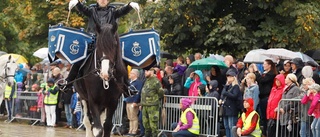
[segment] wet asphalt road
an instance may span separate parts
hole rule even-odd
[[[85,131],[82,130],[76,131],[76,129],[71,129],[60,127],[54,128],[50,127],[38,126],[32,126],[22,122],[22,123],[15,122],[9,123],[5,123],[4,120],[1,119],[0,124],[0,137],[85,137]],[[118,137],[116,136],[110,136],[113,137]]]

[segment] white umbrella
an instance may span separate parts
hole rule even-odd
[[[8,53],[5,52],[3,51],[0,51],[0,56]]]
[[[262,54],[262,53],[266,51],[267,50],[261,49],[255,49],[250,51],[246,54],[246,55],[244,59],[244,62],[247,63],[263,63],[266,59],[270,59],[273,60],[274,63],[274,59],[271,58],[267,56]]]
[[[48,48],[41,48],[39,49],[33,53],[33,56],[40,57],[38,58],[45,59],[48,55]]]
[[[313,59],[309,56],[305,54],[300,52],[296,52],[302,60],[302,61],[306,63],[310,61],[311,62],[312,62],[318,66],[320,65]]]
[[[274,59],[280,58],[281,59],[291,59],[299,57],[299,55],[297,53],[290,50],[285,49],[281,48],[273,48],[269,49],[262,53],[262,54]]]
[[[219,60],[224,61],[224,56],[216,54],[209,54],[209,57]]]

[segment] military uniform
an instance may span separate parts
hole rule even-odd
[[[161,87],[160,81],[155,77],[152,76],[152,77],[147,78],[144,85],[142,89],[141,96],[141,102],[140,102],[143,108],[142,110],[142,114],[143,124],[145,128],[146,137],[155,137],[157,136],[158,124],[160,114],[159,112],[159,108],[161,104],[161,100],[160,100],[163,96],[163,90]]]

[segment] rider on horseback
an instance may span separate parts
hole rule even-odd
[[[114,28],[117,32],[118,25],[117,24],[117,19],[129,13],[132,9],[132,8],[138,11],[139,11],[139,7],[138,3],[134,2],[130,2],[129,4],[125,5],[118,9],[117,9],[113,6],[109,6],[109,0],[97,0],[97,4],[94,4],[89,6],[83,5],[84,4],[78,1],[80,0],[71,0],[69,3],[69,10],[71,10],[75,5],[79,11],[83,14],[88,17],[88,21],[87,32],[95,34],[96,32],[96,23],[100,23],[99,24],[98,26],[102,26],[106,24],[112,24]],[[83,61],[79,61],[73,65],[67,78],[66,79],[66,83],[62,87],[62,89],[70,88],[72,85],[70,82],[74,80],[76,77],[78,73],[80,67]],[[114,36],[117,37],[118,40],[119,38],[118,34]]]

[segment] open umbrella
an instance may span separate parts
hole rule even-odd
[[[302,60],[303,62],[307,63],[308,62],[312,62],[316,65],[319,66],[319,65],[314,59],[309,56],[305,54],[300,52],[296,52]]]
[[[304,53],[309,56],[315,60],[320,60],[320,49],[315,49],[317,50],[309,50]]]
[[[272,48],[270,49],[269,49],[262,53],[262,54],[274,59],[280,58],[281,59],[292,59],[300,56],[295,52],[285,49],[281,48]]]
[[[8,53],[5,52],[3,51],[0,51],[0,56]]]
[[[33,53],[33,56],[39,57],[39,58],[43,59],[47,57],[48,55],[48,48],[41,48],[39,49]]]
[[[209,57],[219,60],[224,61],[224,56],[216,54],[210,54]]]
[[[274,61],[274,59],[262,54],[262,53],[266,51],[267,50],[261,49],[256,49],[249,51],[246,55],[244,59],[244,62],[247,63],[263,63],[266,59],[270,59]]]
[[[16,63],[28,63],[27,59],[21,55],[17,54],[11,54],[13,53],[9,54],[6,54],[1,56],[0,58],[7,58],[11,55],[13,58],[18,59]]]
[[[209,58],[205,58],[198,60],[197,60],[191,63],[189,67],[192,68],[199,70],[208,69],[206,70],[212,69],[210,68],[214,65],[217,66],[222,69],[227,68],[226,64],[223,61],[208,57]]]

